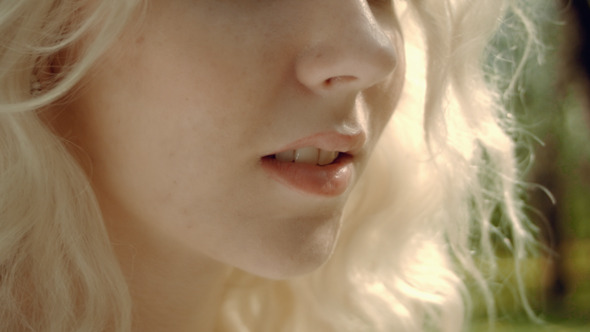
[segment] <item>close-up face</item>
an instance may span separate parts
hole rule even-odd
[[[75,145],[101,205],[113,242],[141,247],[167,248],[205,257],[267,277],[286,277],[311,271],[326,261],[333,249],[340,226],[343,208],[399,98],[404,79],[404,50],[401,36],[391,1],[337,0],[154,0],[149,2],[140,30],[134,24],[106,53],[87,76],[75,96],[60,114],[62,134]]]

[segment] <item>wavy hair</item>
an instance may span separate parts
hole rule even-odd
[[[345,211],[344,227],[332,258],[323,267],[306,276],[280,281],[268,280],[236,270],[231,276],[218,319],[219,330],[286,331],[459,331],[465,328],[470,306],[465,279],[468,274],[478,285],[487,300],[489,315],[493,317],[493,300],[476,257],[489,264],[484,270],[494,272],[495,255],[492,235],[508,240],[517,258],[523,257],[531,240],[530,228],[522,214],[517,182],[519,176],[514,154],[513,128],[499,100],[496,88],[486,80],[483,61],[490,38],[507,10],[518,10],[526,1],[450,0],[393,0],[402,25],[408,61],[407,80],[401,101]],[[106,231],[98,204],[86,175],[61,138],[54,134],[42,118],[42,110],[73,93],[86,73],[124,28],[139,20],[145,0],[26,0],[16,1],[0,0],[0,329],[10,331],[130,331],[132,327],[132,301]],[[32,75],[45,77],[40,95],[32,91]],[[90,42],[80,42],[91,35]]]

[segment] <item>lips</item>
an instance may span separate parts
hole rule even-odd
[[[354,169],[354,153],[364,145],[364,134],[344,135],[337,133],[323,133],[304,138],[292,143],[275,153],[261,157],[262,168],[275,180],[291,188],[307,194],[322,196],[337,196],[343,194],[350,185]]]

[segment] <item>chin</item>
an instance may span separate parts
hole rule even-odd
[[[336,244],[340,227],[340,216],[327,222],[324,222],[322,226],[313,229],[313,231],[300,227],[298,232],[294,230],[285,236],[272,238],[272,241],[262,244],[255,249],[250,258],[242,261],[244,264],[238,267],[250,273],[263,277],[271,279],[285,279],[299,276],[310,273],[316,270],[329,260]],[[299,222],[305,222],[309,225],[309,220],[304,220]]]

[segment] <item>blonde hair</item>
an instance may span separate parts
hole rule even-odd
[[[464,328],[469,302],[463,273],[471,275],[485,295],[493,317],[493,304],[486,283],[475,262],[474,249],[494,270],[494,249],[490,237],[503,232],[491,221],[499,206],[504,213],[501,221],[509,228],[515,256],[522,257],[530,238],[520,207],[515,181],[519,177],[514,159],[514,144],[507,131],[513,124],[500,120],[504,111],[481,71],[484,48],[504,11],[517,7],[521,1],[416,0],[396,2],[405,37],[408,60],[407,81],[404,95],[347,207],[342,233],[332,259],[319,270],[307,276],[284,281],[267,280],[235,270],[228,285],[217,326],[222,330],[285,331],[420,331],[426,329],[455,332]],[[82,77],[142,7],[142,0],[91,0],[0,1],[0,250],[0,326],[1,330],[86,331],[130,331],[132,324],[132,302],[112,248],[95,198],[85,174],[62,142],[38,116],[43,107],[56,103],[74,89]],[[44,83],[42,95],[31,94],[30,76],[58,61],[59,71]],[[92,35],[91,42],[81,44],[81,38]],[[76,53],[67,52],[75,46]]]
[[[122,28],[133,7],[133,1],[0,1],[0,193],[0,329],[6,331],[82,331],[129,330],[131,325],[130,300],[122,273],[112,252],[95,197],[83,172],[62,143],[39,117],[40,109],[64,96],[74,86]],[[94,40],[74,58],[66,49],[79,42],[92,29]],[[32,74],[47,76],[43,94],[36,96],[30,94]],[[51,69],[50,62],[60,61],[59,73],[55,75],[43,72]]]

